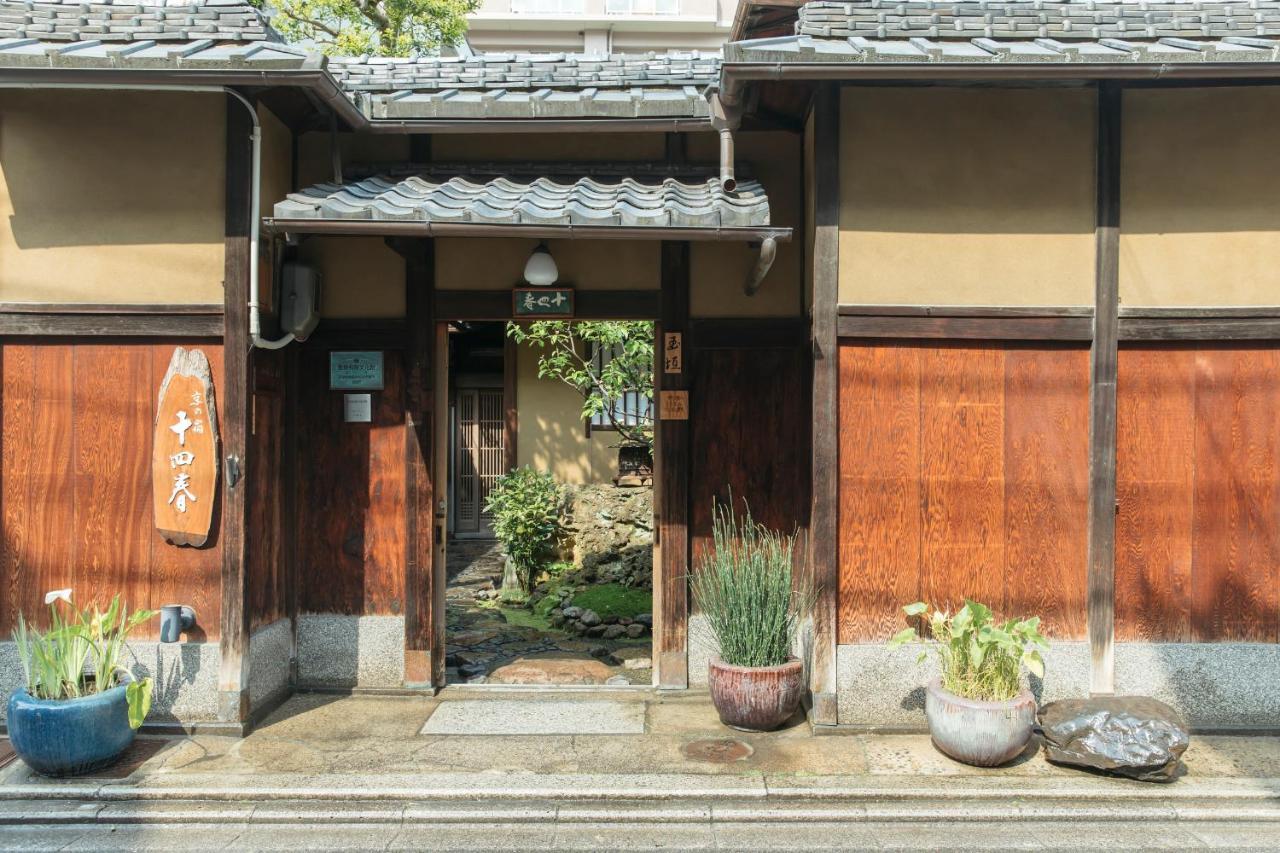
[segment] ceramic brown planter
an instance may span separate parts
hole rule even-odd
[[[802,662],[794,659],[775,667],[743,667],[726,664],[718,656],[712,658],[709,665],[709,686],[712,700],[722,722],[732,728],[750,731],[768,731],[778,728],[794,714],[799,706],[804,686]]]
[[[1008,701],[984,701],[967,699],[943,690],[939,679],[934,679],[928,686],[926,694],[926,713],[933,743],[941,752],[963,763],[986,767],[998,766],[1012,760],[1024,750],[1031,736],[1036,712],[1036,701],[1027,689]]]

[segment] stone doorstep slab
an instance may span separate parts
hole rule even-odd
[[[439,703],[419,733],[426,735],[622,735],[643,734],[645,729],[645,707],[643,703],[609,700],[555,700],[532,702],[510,699],[461,699]]]

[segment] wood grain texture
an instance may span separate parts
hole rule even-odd
[[[1085,535],[1087,515],[1087,354],[1084,348],[1009,344],[846,344],[842,346],[840,388],[840,643],[883,641],[903,624],[900,606],[921,598],[935,606],[953,609],[972,597],[1009,616],[1042,615],[1051,634],[1059,639],[1084,636]]]
[[[1116,638],[1121,641],[1161,641],[1186,642],[1191,640],[1190,587],[1193,551],[1195,451],[1195,352],[1188,350],[1123,349],[1119,352],[1118,385],[1116,600]]]
[[[841,571],[839,633],[840,639],[889,637],[901,628],[900,607],[920,598],[921,505],[920,454],[920,349],[913,347],[868,347],[842,346],[840,355],[839,454],[841,462],[839,534]]]
[[[1157,641],[1221,641],[1276,642],[1280,637],[1280,421],[1280,350],[1276,346],[1148,344],[1121,349],[1119,392],[1119,546],[1117,557],[1117,633],[1119,637]]]
[[[1277,642],[1280,625],[1280,395],[1280,350],[1224,348],[1196,352],[1194,547],[1191,590],[1192,632],[1195,640]]]
[[[956,610],[966,597],[994,605],[1004,599],[1003,415],[1004,411],[1003,350],[995,347],[944,346],[921,351],[921,479],[922,485],[921,594],[933,606]]]
[[[118,592],[131,608],[150,607],[151,490],[150,447],[154,410],[150,354],[145,348],[108,345],[78,346],[72,355],[71,407],[74,412],[74,521],[72,526],[78,569],[76,597],[82,606],[95,599],[104,605]]]
[[[255,357],[253,392],[253,421],[249,444],[255,462],[250,472],[247,585],[248,603],[252,631],[286,615],[286,573],[283,557],[283,542],[285,535],[282,525],[285,511],[284,454],[285,435],[284,426],[283,368],[284,354],[277,351],[261,351]]]
[[[300,568],[300,609],[304,612],[357,615],[399,613],[403,607],[405,542],[404,525],[405,503],[402,358],[399,353],[387,352],[384,357],[384,391],[374,392],[373,423],[343,423],[343,393],[328,391],[328,351],[304,349],[300,357],[300,424],[306,425],[299,437],[299,459],[296,487],[298,521],[295,544]]]
[[[1055,637],[1080,637],[1086,633],[1086,588],[1084,568],[1087,564],[1088,466],[1086,436],[1088,427],[1088,353],[1082,348],[1043,351],[1012,347],[1005,351],[1005,612],[1011,615],[1041,615],[1047,631]]]
[[[201,631],[217,632],[219,568],[216,534],[205,549],[180,549],[165,544],[154,528],[151,510],[151,434],[158,384],[175,345],[137,341],[118,341],[109,343],[3,343],[0,347],[0,400],[3,428],[0,434],[0,498],[4,532],[0,564],[0,631],[11,631],[19,611],[38,624],[46,622],[45,591],[71,586],[78,604],[106,603],[118,592],[133,609],[180,601],[197,607]],[[155,636],[158,624],[143,625],[135,637]],[[220,367],[220,346],[203,345]]]

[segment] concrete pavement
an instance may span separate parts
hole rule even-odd
[[[965,767],[940,756],[922,735],[812,736],[803,720],[780,732],[758,736],[721,727],[704,694],[667,695],[633,690],[576,694],[576,701],[628,702],[644,722],[644,733],[605,735],[422,735],[423,726],[443,703],[486,696],[510,700],[513,727],[528,730],[543,705],[573,694],[475,688],[447,691],[438,698],[295,696],[246,739],[198,736],[163,742],[158,752],[125,778],[42,779],[16,763],[0,775],[0,849],[276,849],[283,846],[325,849],[990,849],[1280,849],[1280,738],[1195,737],[1187,755],[1185,775],[1172,785],[1151,785],[1049,766],[1033,747],[1009,767],[991,770]]]

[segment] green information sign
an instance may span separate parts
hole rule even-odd
[[[569,318],[574,317],[574,289],[569,287],[516,287],[513,292],[513,316],[517,318],[526,317],[546,317]]]
[[[330,375],[329,386],[331,390],[383,390],[383,353],[379,351],[335,351],[330,354]]]

